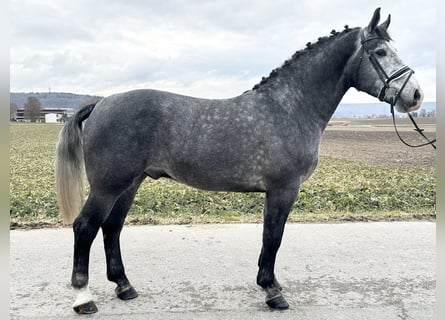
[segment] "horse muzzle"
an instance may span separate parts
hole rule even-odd
[[[417,79],[413,75],[415,72],[408,68],[398,77],[390,78],[386,83],[387,85],[383,87],[379,97],[380,100],[385,101],[395,106],[395,107],[398,112],[405,113],[411,112],[419,109],[423,100],[424,94],[418,83]]]

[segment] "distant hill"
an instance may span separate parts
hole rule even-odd
[[[68,93],[18,93],[10,92],[10,99],[11,103],[15,103],[19,108],[23,108],[29,96],[34,96],[39,99],[43,108],[69,108],[78,109],[83,104],[91,100],[101,98],[101,97],[89,95],[83,95]],[[383,103],[341,103],[337,108],[332,118],[350,118],[389,117],[391,116],[390,107],[387,103]],[[436,111],[436,102],[424,102],[420,110],[424,109],[428,113]]]
[[[332,118],[366,118],[391,117],[390,104],[379,102],[381,103],[341,103],[337,108]],[[425,110],[426,114],[431,113],[436,111],[436,102],[423,102],[421,108],[417,112],[421,112],[421,110]]]
[[[10,92],[10,102],[16,104],[18,108],[23,108],[29,96],[33,96],[37,98],[40,102],[42,108],[59,108],[63,109],[68,108],[78,109],[81,105],[90,100],[96,99],[101,97],[87,95],[83,95],[68,93],[18,93]]]

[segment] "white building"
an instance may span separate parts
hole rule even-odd
[[[58,122],[58,118],[59,118],[57,114],[53,113],[47,113],[49,114],[45,114],[45,123],[56,123]]]

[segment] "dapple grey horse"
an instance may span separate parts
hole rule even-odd
[[[117,284],[116,295],[123,300],[135,298],[137,293],[128,280],[122,262],[119,239],[125,218],[141,183],[147,176],[153,179],[168,178],[200,189],[240,192],[265,192],[263,239],[258,264],[257,284],[266,290],[266,304],[275,309],[289,308],[274,273],[276,255],[280,246],[287,217],[297,197],[300,186],[316,168],[321,137],[328,122],[346,91],[352,87],[393,104],[400,113],[419,109],[423,94],[411,70],[402,63],[391,43],[387,30],[390,23],[390,17],[380,25],[380,8],[378,8],[365,28],[349,28],[318,39],[317,43],[308,43],[304,50],[299,51],[251,90],[233,98],[216,100],[202,99],[154,90],[138,90],[112,95],[79,110],[65,125],[60,134],[56,155],[56,169],[58,198],[63,219],[68,224],[73,222],[74,246],[72,285],[78,292],[73,308],[77,313],[92,313],[98,310],[88,288],[88,275],[90,248],[100,228],[103,234],[107,265],[107,278]],[[89,196],[82,208],[83,192],[83,169],[85,169],[90,186]]]

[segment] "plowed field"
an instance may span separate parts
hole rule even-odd
[[[436,152],[431,146],[427,146],[419,148],[411,148],[405,145],[400,141],[395,132],[390,119],[369,119],[364,120],[335,120],[331,122],[324,134],[321,145],[320,155],[329,156],[337,158],[362,161],[373,164],[405,166],[414,167],[431,167],[435,166],[435,160]],[[402,137],[410,144],[417,144],[426,142],[413,128],[408,119],[399,119],[397,123],[400,123],[399,130]],[[425,128],[425,135],[431,138],[435,138],[436,134],[435,129],[435,119],[431,119],[425,118],[418,121],[420,127]]]

